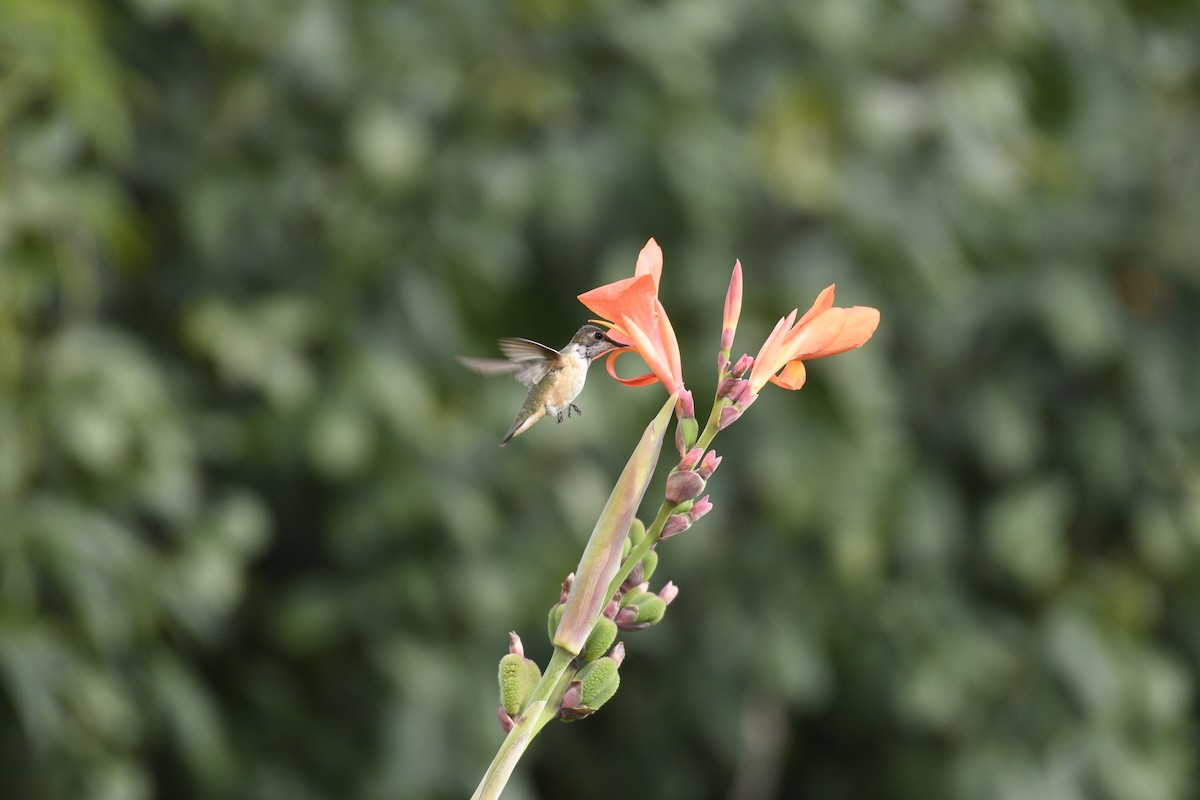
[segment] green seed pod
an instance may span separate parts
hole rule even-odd
[[[638,519],[634,518],[631,524],[627,537],[633,547],[639,544],[645,536],[646,532],[644,524]]]
[[[655,570],[658,564],[659,558],[658,554],[656,550],[650,550],[643,558],[641,562],[643,572],[642,581],[649,581]]]
[[[500,660],[498,677],[501,705],[510,716],[516,716],[528,701],[541,677],[540,670],[535,662],[513,653],[508,653]]]
[[[665,601],[656,595],[648,594],[640,600],[637,606],[638,610],[638,614],[635,622],[638,624],[644,624],[653,625],[660,621],[664,615],[667,605]]]
[[[615,641],[617,634],[617,627],[614,621],[606,617],[601,617],[590,634],[580,654],[581,658],[585,661],[592,661],[604,655]]]
[[[637,605],[641,599],[650,594],[639,586],[635,586],[624,593],[620,603],[621,607],[632,605]]]
[[[617,662],[612,657],[604,657],[587,664],[577,675],[576,679],[582,683],[582,703],[584,707],[593,710],[598,709],[614,695],[618,688],[620,680]]]
[[[562,619],[565,606],[561,603],[557,603],[550,609],[548,620],[548,630],[549,638],[552,642]]]

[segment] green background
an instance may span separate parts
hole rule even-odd
[[[577,420],[543,424],[498,450],[523,388],[466,372],[453,355],[492,356],[496,337],[517,334],[560,346],[588,316],[574,295],[628,274],[650,235],[666,252],[662,289],[702,417],[711,395],[724,292],[735,258],[745,266],[746,300],[735,353],[754,352],[776,319],[836,281],[839,304],[879,307],[882,326],[865,348],[812,365],[801,393],[772,388],[715,443],[726,460],[709,485],[715,511],[663,548],[658,576],[682,587],[662,625],[628,637],[621,692],[593,719],[546,728],[511,782],[507,798],[1195,798],[1200,797],[1200,448],[1200,6],[1181,0],[815,0],[811,2],[566,0],[0,0],[0,797],[31,800],[181,798],[466,798],[497,747],[495,668],[511,629],[545,662],[545,617],[631,447],[663,398],[661,387],[624,389],[595,369]]]

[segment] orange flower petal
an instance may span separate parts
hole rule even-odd
[[[606,362],[606,370],[611,377],[623,384],[629,386],[641,386],[650,385],[659,381],[658,377],[651,373],[649,373],[631,378],[623,378],[616,374],[615,369],[615,362],[618,356],[633,352],[630,350],[617,350],[609,353]]]
[[[806,378],[806,369],[802,361],[791,361],[786,364],[778,376],[772,376],[769,380],[773,383],[789,390],[799,390],[804,385]]]
[[[654,238],[650,238],[639,254],[635,270],[635,276],[648,275],[652,277],[655,289],[660,285],[663,260],[662,250]]]
[[[578,299],[590,310],[604,320],[618,320],[622,313],[628,313],[633,308],[648,310],[653,307],[653,301],[656,295],[656,285],[652,275],[640,275],[633,278],[622,279],[578,295]]]
[[[861,346],[870,339],[879,324],[880,316],[879,310],[872,307],[855,306],[844,310],[845,322],[836,336],[817,352],[808,356],[808,358],[817,358],[838,354]]]

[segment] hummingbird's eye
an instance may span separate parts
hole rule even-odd
[[[596,331],[594,334],[594,339],[598,341],[603,339],[604,338],[604,334],[600,331]]]

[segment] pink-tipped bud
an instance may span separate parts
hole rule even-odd
[[[733,332],[736,328],[739,320],[742,302],[743,290],[742,270],[739,259],[735,264],[728,289],[723,312],[723,329],[728,332],[728,343],[726,343],[724,332],[722,338],[722,350],[729,350],[732,344]]]
[[[626,654],[623,642],[618,642],[612,649],[609,655],[618,668],[622,664]]]
[[[722,352],[726,352],[731,349],[734,338],[734,329],[729,327],[725,327],[722,333],[720,346]]]
[[[630,586],[634,586],[642,582],[645,578],[645,571],[641,561],[632,568],[629,575],[622,584],[623,587]]]
[[[747,405],[746,400],[751,394],[751,386],[748,380],[739,380],[728,396],[731,401],[736,405],[743,408]]]
[[[639,612],[637,606],[630,605],[621,608],[614,620],[621,630],[629,630],[629,627],[636,623]]]
[[[676,414],[679,419],[694,419],[696,415],[692,391],[684,389],[680,394],[676,402]]]
[[[755,359],[747,354],[743,354],[734,365],[732,369],[732,375],[740,379],[753,365]]]
[[[734,406],[727,406],[721,410],[718,425],[718,430],[723,430],[737,420],[741,414],[741,410]]]
[[[578,681],[573,681],[563,695],[561,702],[561,706],[564,710],[571,709],[576,709],[580,707],[582,702],[583,688],[582,683]]]
[[[567,599],[575,579],[575,573],[571,572],[561,585],[560,598],[560,603],[565,603]]]
[[[510,640],[509,652],[518,656],[524,657],[523,645],[519,635],[514,631],[509,632]]]
[[[713,506],[709,499],[709,495],[705,496],[695,501],[687,514],[690,523],[694,523],[712,510]]]
[[[612,619],[614,618],[620,607],[620,603],[617,599],[613,599],[607,604],[602,613],[602,616]]]
[[[705,481],[697,472],[687,470],[685,471],[673,471],[667,476],[665,497],[668,502],[676,506],[691,500],[701,493],[705,487]]]
[[[717,362],[719,375],[724,376],[730,367],[730,363],[724,352],[719,352]]]
[[[667,520],[660,535],[660,540],[664,540],[683,532],[689,528],[691,524],[690,519],[685,515],[679,514],[671,514]]]
[[[677,469],[685,471],[695,469],[697,465],[701,463],[702,458],[704,455],[704,449],[696,447],[689,450],[681,459]]]
[[[722,461],[722,457],[716,455],[715,451],[709,451],[705,453],[697,471],[700,476],[707,481]]]
[[[515,722],[505,709],[502,703],[498,707],[497,715],[499,723],[503,733],[508,734],[515,726]]]
[[[677,586],[672,582],[668,582],[658,593],[658,596],[668,605],[677,597],[679,590]]]
[[[722,380],[718,386],[717,394],[717,398],[728,398],[742,381],[737,378],[729,377]]]

